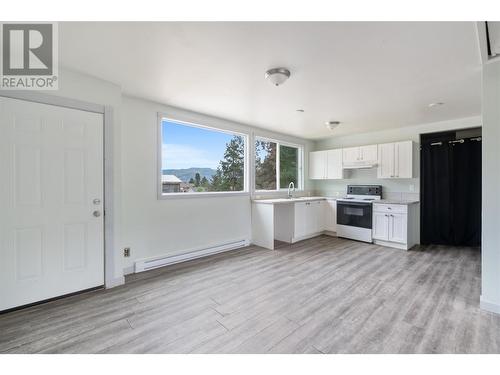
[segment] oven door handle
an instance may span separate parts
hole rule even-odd
[[[353,202],[338,201],[336,205],[349,206],[364,207],[371,206],[371,203]]]

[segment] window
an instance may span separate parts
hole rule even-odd
[[[299,191],[303,187],[302,170],[302,159],[303,149],[299,146],[284,144],[276,141],[260,138],[256,138],[255,143],[255,190],[278,190],[288,188],[291,181]]]
[[[162,195],[190,193],[247,192],[245,183],[246,147],[246,135],[234,133],[168,119],[162,118],[160,122],[161,142],[161,166],[160,179]]]

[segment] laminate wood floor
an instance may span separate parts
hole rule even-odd
[[[0,315],[0,352],[7,353],[500,353],[500,316],[479,310],[480,280],[480,249],[432,246],[405,251],[325,236],[321,236],[272,251],[253,246],[200,260],[129,276],[125,285],[114,289],[94,291],[22,310]]]

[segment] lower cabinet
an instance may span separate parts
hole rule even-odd
[[[375,243],[403,249],[409,249],[418,243],[418,218],[417,216],[418,204],[405,205],[403,204],[377,204],[373,203],[373,220],[372,237]]]
[[[373,211],[372,239],[388,240],[389,224],[389,217],[387,213]]]
[[[325,230],[324,211],[324,201],[318,200],[319,201],[301,202],[294,203],[294,230],[293,241],[297,241],[306,238],[311,237]]]
[[[336,200],[328,199],[324,201],[323,200],[324,210],[324,230],[330,232],[336,232],[337,213],[336,206]]]

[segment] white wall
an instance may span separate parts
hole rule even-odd
[[[384,179],[377,179],[376,169],[348,171],[346,175],[347,179],[341,180],[316,180],[314,187],[316,192],[323,195],[334,196],[338,194],[345,194],[347,184],[379,184],[383,186],[383,191],[387,193],[419,193],[419,168],[420,170],[419,137],[420,134],[442,131],[475,127],[481,126],[481,116],[431,123],[372,132],[368,133],[329,138],[315,142],[315,150],[321,150],[363,145],[370,144],[377,144],[408,140],[414,141],[414,161],[413,165],[415,178],[411,179],[394,180]]]
[[[500,62],[483,65],[483,157],[482,162],[483,169],[482,200],[483,204],[482,211],[482,284],[481,307],[488,310],[500,313],[500,223],[499,225],[500,201],[499,197],[500,191]]]
[[[112,136],[113,158],[113,198],[115,214],[114,221],[114,276],[118,281],[123,275],[124,270],[130,272],[136,259],[176,254],[202,247],[216,245],[238,239],[251,239],[251,215],[250,194],[239,196],[180,198],[158,200],[157,195],[157,113],[162,112],[178,119],[285,141],[304,145],[304,173],[307,177],[308,153],[312,150],[313,142],[185,110],[136,98],[124,97],[120,86],[83,74],[65,69],[60,69],[59,90],[46,92],[51,95],[79,100],[111,107],[113,111],[113,132]],[[131,247],[131,258],[123,258],[123,247]],[[312,188],[310,183],[306,178],[305,183],[305,190]]]
[[[270,132],[217,118],[135,98],[124,97],[122,109],[122,205],[123,215],[122,240],[123,246],[131,247],[131,257],[126,259],[125,268],[129,273],[135,259],[178,254],[193,249],[243,239],[251,240],[251,214],[250,195],[238,196],[177,198],[157,199],[157,117],[158,111],[176,119],[268,137],[305,145],[305,156],[311,150],[312,142]],[[306,190],[309,184],[306,180]]]

